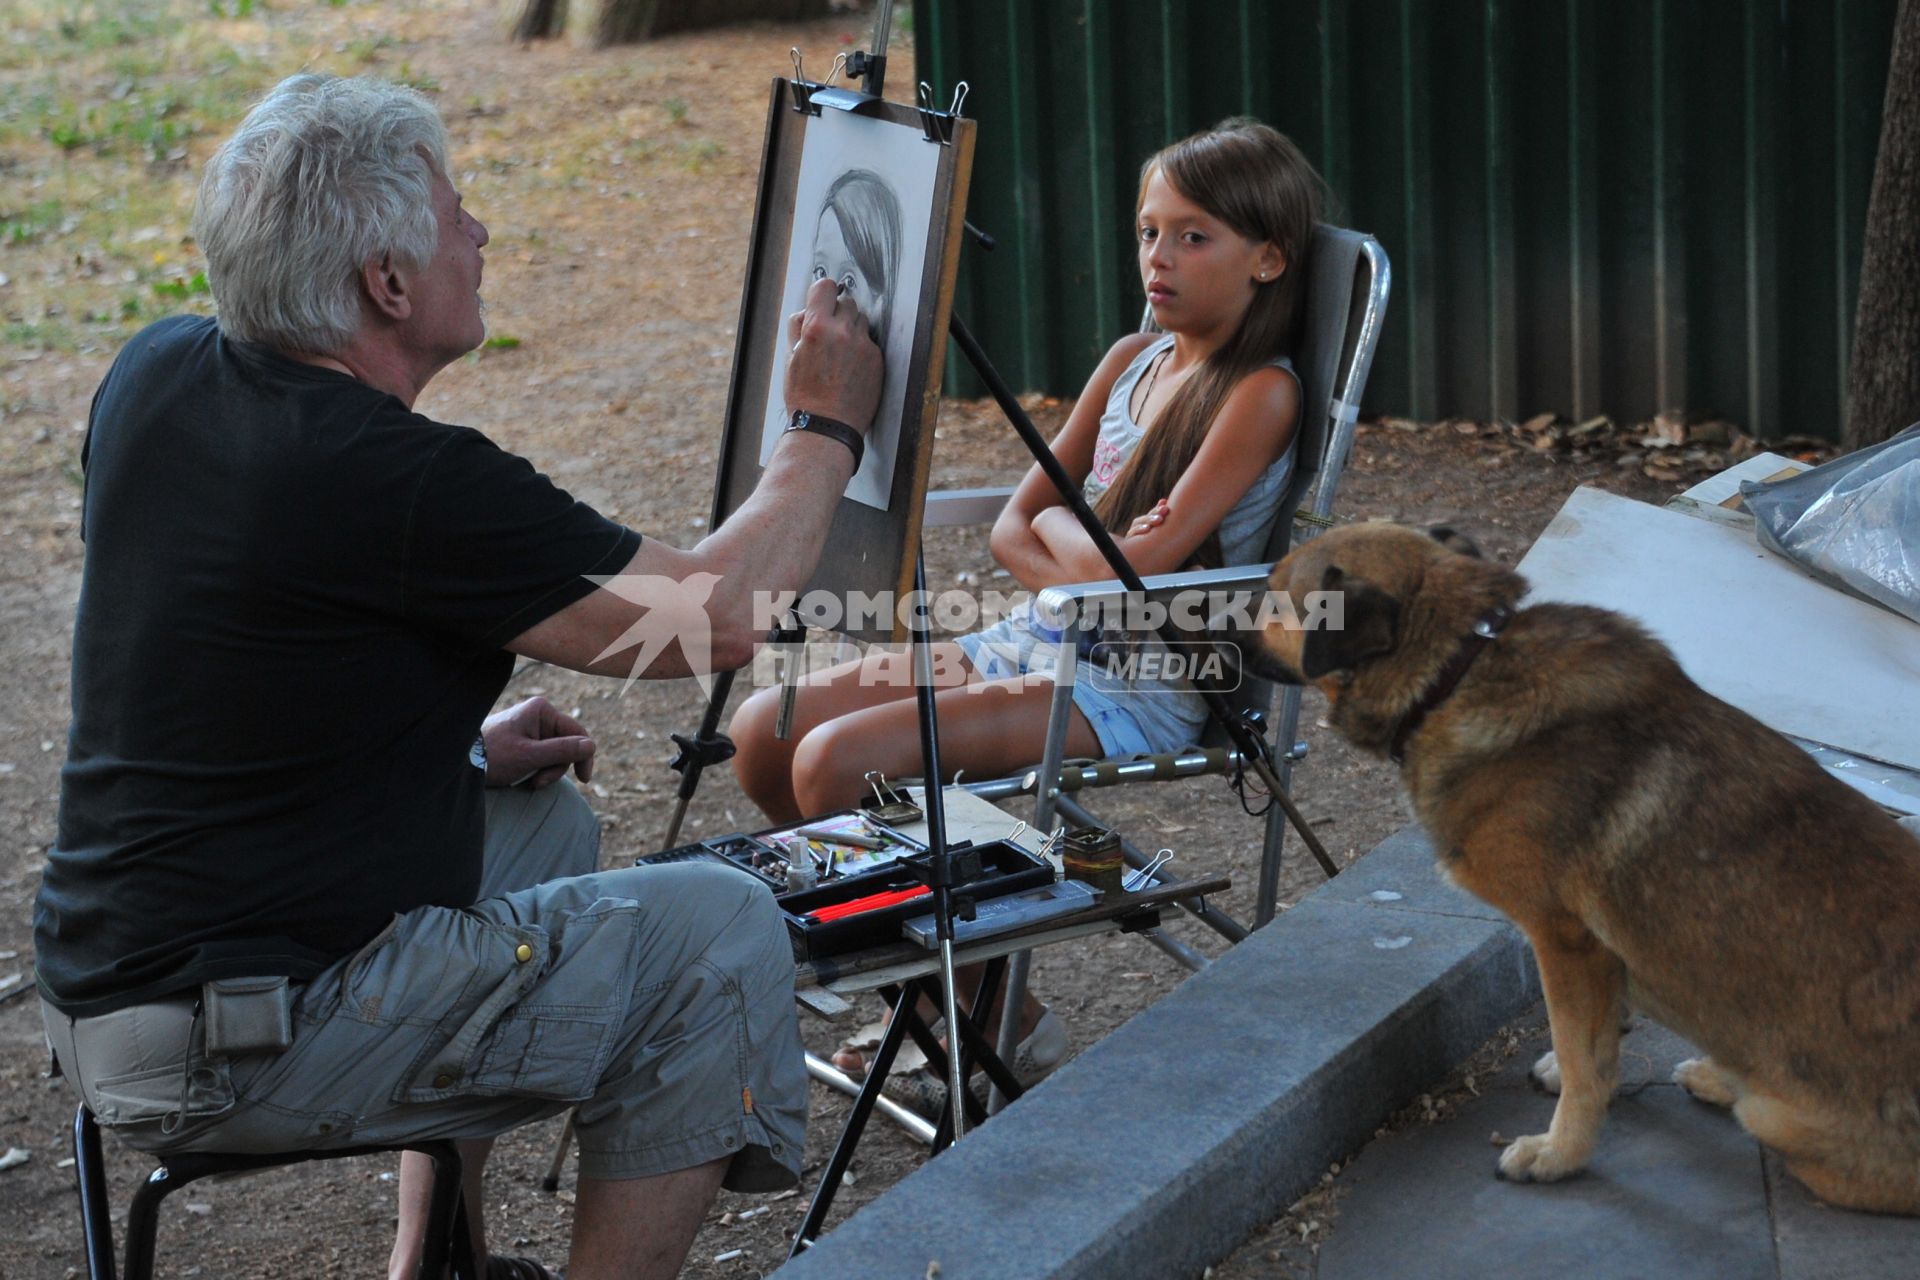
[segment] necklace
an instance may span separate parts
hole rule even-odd
[[[1137,404],[1132,410],[1132,416],[1137,424],[1149,398],[1161,367],[1173,348],[1169,347],[1160,352],[1150,363],[1140,385]]]

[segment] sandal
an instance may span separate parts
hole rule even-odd
[[[1017,1044],[1008,1066],[1023,1090],[1036,1084],[1057,1069],[1069,1057],[1070,1041],[1063,1021],[1050,1009],[1045,1011],[1031,1033]],[[948,1091],[946,1080],[929,1067],[923,1066],[917,1070],[893,1072],[888,1078],[882,1092],[917,1114],[936,1123],[947,1108]],[[977,1073],[968,1086],[984,1107],[991,1086],[984,1073]]]
[[[832,1065],[856,1083],[866,1078],[887,1026],[887,1020],[883,1019],[862,1027],[843,1040],[830,1059]],[[909,1038],[902,1045],[895,1058],[895,1071],[915,1070],[925,1066],[927,1059],[916,1043]],[[933,1022],[932,1031],[936,1038],[944,1037],[944,1019]]]
[[[485,1271],[485,1280],[565,1280],[563,1272],[557,1272],[529,1257],[489,1254]]]

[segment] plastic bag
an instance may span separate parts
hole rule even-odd
[[[1746,482],[1740,487],[1747,507],[1756,517],[1756,535],[1763,546],[1800,564],[1822,581],[1920,622],[1920,423],[1886,441],[1844,456],[1786,480],[1768,484]]]

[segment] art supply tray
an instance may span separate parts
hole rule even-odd
[[[786,884],[783,873],[787,862],[777,849],[753,836],[735,833],[635,858],[635,866],[650,866],[692,861],[706,861],[728,866],[747,874],[777,893],[784,891]]]
[[[897,865],[869,873],[836,879],[809,890],[778,895],[797,960],[812,960],[900,940],[904,921],[929,913],[933,895],[909,866]],[[957,895],[982,900],[1053,883],[1053,866],[1003,839],[986,843],[960,853],[978,853],[982,870],[980,877],[954,889]],[[872,899],[870,908],[837,915],[833,910]],[[824,910],[830,914],[825,920],[813,914]]]
[[[780,850],[790,860],[798,855],[800,843],[821,852],[830,850],[833,863],[833,874],[816,858],[824,882],[838,878],[858,878],[895,871],[899,859],[925,852],[923,843],[874,821],[861,810],[849,809],[758,832],[756,838]],[[847,839],[837,839],[830,833],[836,831],[850,833]],[[880,848],[864,847],[876,843]]]

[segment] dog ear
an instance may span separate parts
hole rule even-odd
[[[1360,580],[1349,580],[1338,565],[1328,567],[1322,577],[1321,590],[1342,592],[1342,626],[1338,630],[1322,626],[1308,631],[1301,652],[1301,672],[1307,679],[1315,679],[1334,671],[1355,669],[1366,660],[1392,651],[1396,647],[1400,607],[1398,601],[1379,588]]]
[[[1427,531],[1430,537],[1448,549],[1475,559],[1484,559],[1483,554],[1475,543],[1465,535],[1446,525],[1430,526]]]

